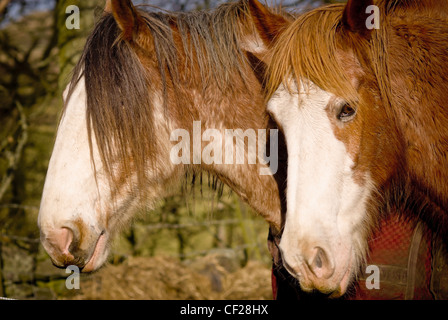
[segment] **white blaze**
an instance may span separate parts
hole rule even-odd
[[[81,79],[73,93],[59,126],[55,144],[50,161],[45,182],[39,215],[39,226],[44,230],[64,227],[64,223],[69,222],[81,217],[85,224],[95,230],[98,223],[95,211],[99,201],[98,189],[96,184],[88,140],[86,118],[86,96],[84,79]],[[98,170],[101,165],[95,142],[93,140],[95,164]]]
[[[355,237],[359,236],[358,229],[365,213],[366,188],[359,186],[353,179],[353,162],[344,143],[336,138],[326,109],[333,95],[310,83],[306,88],[301,84],[300,92],[290,93],[282,84],[268,104],[268,110],[284,130],[288,151],[287,206],[287,216],[280,246],[285,263],[294,268],[304,262],[303,255],[314,247],[322,247],[328,252],[335,267],[335,272],[329,280],[329,287],[337,286],[345,275],[354,257],[353,247],[357,247],[359,242]],[[298,270],[295,275],[298,279],[302,276]]]

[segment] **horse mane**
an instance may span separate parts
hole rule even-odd
[[[235,82],[247,85],[247,77],[244,71],[248,68],[246,54],[239,44],[248,28],[256,28],[250,22],[250,12],[246,0],[224,4],[213,10],[197,11],[186,13],[162,12],[150,12],[142,10],[143,6],[138,6],[138,11],[144,20],[153,41],[154,53],[145,59],[155,60],[156,69],[143,65],[134,45],[122,40],[120,36],[121,32],[112,14],[105,13],[96,24],[88,39],[81,57],[74,70],[68,96],[65,102],[65,108],[77,84],[84,76],[86,85],[87,103],[87,122],[91,153],[93,136],[96,140],[105,172],[111,180],[110,186],[118,185],[131,175],[137,173],[138,189],[143,190],[148,181],[147,173],[148,165],[154,165],[158,147],[155,137],[158,135],[154,117],[155,106],[152,98],[161,99],[167,113],[168,99],[174,98],[168,102],[177,104],[179,108],[185,108],[185,101],[180,97],[173,97],[180,90],[174,90],[182,85],[192,86],[197,79],[193,72],[194,68],[199,69],[200,79],[195,88],[202,88],[203,92],[213,85],[214,89],[230,95],[241,89],[236,87]]]
[[[391,66],[401,62],[404,59],[397,59],[398,50],[391,50],[391,30],[395,30],[397,34],[407,40],[410,47],[416,47],[413,49],[414,55],[420,53],[427,56],[415,56],[410,60],[404,62],[403,68],[409,68],[410,65],[414,71],[412,77],[420,78],[414,70],[428,70],[428,65],[425,59],[431,59],[432,54],[428,52],[426,48],[420,45],[411,44],[417,35],[423,39],[431,41],[432,50],[440,50],[443,56],[446,48],[440,48],[440,43],[446,43],[446,39],[442,39],[443,31],[438,34],[434,34],[423,32],[421,34],[419,29],[423,24],[425,28],[431,29],[437,33],[436,29],[439,22],[445,21],[442,25],[446,25],[447,17],[445,8],[448,4],[446,1],[428,0],[379,0],[376,4],[381,12],[385,13],[380,15],[380,29],[372,31],[372,36],[370,50],[370,57],[374,75],[378,84],[378,89],[381,96],[382,103],[386,106],[386,112],[393,111],[391,105],[403,100],[403,97],[394,95],[393,88],[397,86],[393,81],[394,76],[390,71]],[[421,91],[421,88],[415,89],[422,84],[413,83],[414,88],[408,89],[414,91]],[[438,79],[438,86],[448,82]],[[396,118],[396,114],[389,113],[391,118]],[[414,18],[411,20],[405,18],[410,16]],[[438,37],[438,43],[432,41]],[[429,71],[434,77],[435,71]],[[442,59],[437,64],[443,64]],[[442,77],[447,76],[442,71]],[[445,64],[442,69],[446,68],[448,64]],[[445,101],[440,101],[443,105]],[[435,64],[431,67],[436,68]],[[432,59],[432,63],[436,62]]]

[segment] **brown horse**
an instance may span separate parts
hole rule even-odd
[[[82,56],[74,71],[73,79],[65,93],[65,108],[58,132],[46,179],[39,217],[42,243],[57,267],[76,265],[85,272],[97,270],[107,259],[110,241],[120,228],[128,223],[138,207],[143,205],[150,208],[187,174],[195,174],[205,171],[216,176],[261,214],[277,233],[281,227],[281,196],[283,192],[283,159],[277,158],[276,139],[269,141],[268,137],[275,137],[262,93],[264,55],[279,31],[288,24],[287,15],[271,12],[255,0],[246,0],[222,5],[215,10],[186,13],[146,12],[133,6],[130,0],[113,0],[89,37]],[[271,145],[265,155],[265,143]]]
[[[395,207],[408,219],[423,222],[447,244],[448,238],[448,109],[448,1],[432,0],[393,0],[363,1],[351,0],[345,5],[333,5],[317,9],[301,16],[282,33],[272,51],[273,60],[268,70],[270,99],[268,109],[282,128],[286,138],[288,155],[287,215],[280,247],[286,269],[299,280],[303,289],[309,291],[315,289],[335,297],[342,295],[356,276],[366,258],[369,237],[381,219]]]

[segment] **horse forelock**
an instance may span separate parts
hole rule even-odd
[[[392,0],[381,0],[373,2],[379,7],[380,17],[380,28],[372,31],[372,37],[369,42],[358,41],[359,37],[351,36],[340,27],[345,4],[330,5],[315,9],[298,17],[282,34],[271,52],[272,59],[268,69],[267,97],[270,98],[275,92],[280,84],[291,76],[296,80],[307,78],[325,90],[331,91],[351,102],[355,102],[358,98],[355,88],[351,83],[344,67],[338,60],[339,51],[356,50],[355,54],[359,59],[362,54],[367,55],[379,86],[380,92],[384,95],[383,100],[390,101],[390,77],[388,66],[390,54],[389,41],[391,29],[391,20],[397,17],[406,17],[412,9],[421,16],[448,18],[445,10],[440,9],[447,5],[445,1],[427,0],[423,1],[411,0],[402,1]]]
[[[70,87],[74,88],[81,78],[85,83],[87,100],[86,115],[90,146],[92,151],[92,139],[94,135],[105,173],[111,180],[111,186],[118,185],[116,181],[123,180],[121,176],[136,172],[139,182],[143,183],[145,176],[144,168],[149,160],[155,157],[155,140],[148,138],[153,135],[155,129],[154,125],[153,104],[148,91],[151,85],[148,72],[140,62],[135,52],[129,43],[119,40],[120,31],[112,15],[105,15],[100,20],[89,37],[80,60],[75,68],[73,78]]]
[[[341,25],[341,20],[344,4],[335,4],[313,10],[298,17],[280,36],[270,54],[272,59],[268,67],[267,99],[273,96],[281,83],[285,83],[286,87],[290,88],[285,80],[292,78],[299,83],[304,77],[325,90],[331,91],[350,102],[354,102],[357,98],[356,90],[350,80],[346,75],[346,71],[338,60],[337,54],[340,47],[341,40],[338,31]]]

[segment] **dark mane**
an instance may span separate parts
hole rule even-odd
[[[212,86],[223,94],[230,94],[236,89],[235,82],[246,84],[247,58],[239,43],[246,28],[255,27],[247,23],[249,11],[246,0],[222,5],[213,10],[184,13],[146,12],[139,6],[139,12],[144,20],[152,38],[154,53],[146,58],[150,61],[154,60],[157,67],[152,69],[142,64],[140,54],[134,44],[121,40],[119,27],[111,14],[104,14],[94,28],[86,43],[82,56],[74,70],[66,105],[78,82],[84,77],[86,86],[87,100],[87,122],[91,146],[93,137],[96,139],[105,172],[112,180],[112,186],[137,172],[138,186],[143,187],[147,179],[145,172],[157,153],[157,146],[154,138],[157,134],[154,119],[154,96],[161,98],[166,108],[168,99],[186,108],[181,96],[173,98],[173,93],[177,95],[179,84],[201,88],[205,91]],[[200,75],[199,84],[193,72],[194,67]],[[118,164],[120,171],[116,174]]]

